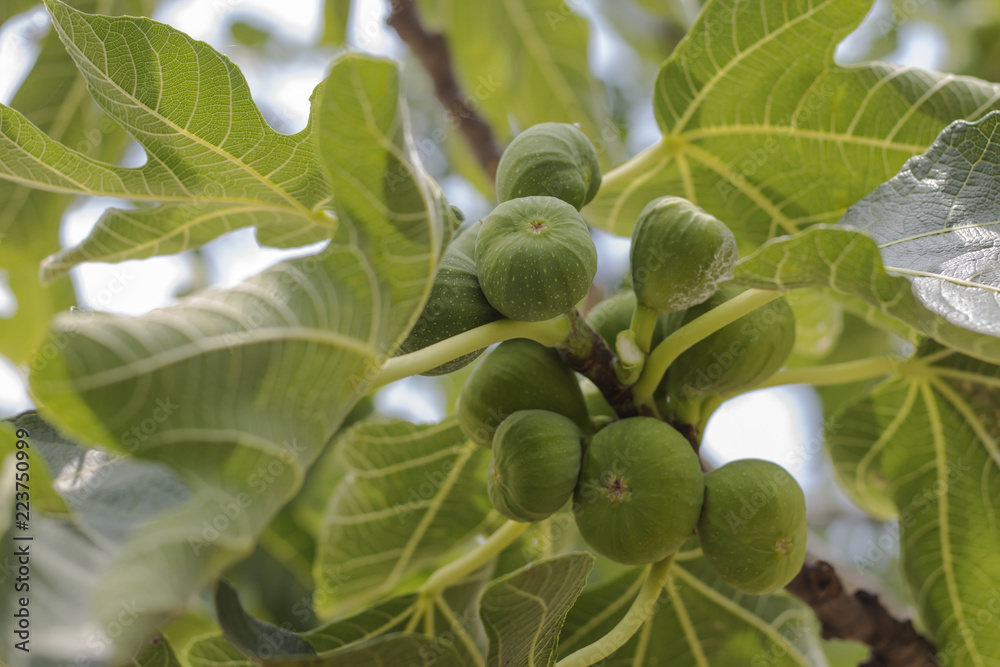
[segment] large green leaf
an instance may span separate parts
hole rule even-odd
[[[485,483],[489,452],[466,439],[454,418],[435,426],[418,426],[407,422],[363,423],[349,431],[338,444],[338,455],[347,474],[329,501],[313,574],[319,589],[317,607],[321,612],[341,608],[351,609],[391,595],[415,573],[441,559],[472,536],[488,528],[487,516],[490,510]]]
[[[4,204],[0,211],[0,264],[6,273],[6,280],[17,301],[17,311],[10,319],[0,319],[0,352],[18,363],[26,361],[31,351],[40,341],[54,313],[69,308],[75,301],[72,283],[67,279],[47,286],[38,282],[39,264],[45,257],[60,249],[58,234],[63,213],[73,198],[66,195],[33,189],[0,179],[0,199]],[[85,81],[56,35],[50,32],[43,39],[38,59],[14,97],[12,105],[23,113],[27,119],[53,139],[103,160],[116,161],[125,147],[125,133],[103,115],[87,94]],[[74,4],[81,10],[142,15],[151,11],[152,3],[148,0],[82,0]],[[8,10],[17,11],[18,2],[5,2],[0,9],[0,22]]]
[[[929,310],[915,297],[911,283],[906,277],[887,274],[876,242],[867,234],[846,228],[818,225],[795,235],[773,239],[737,264],[732,280],[743,285],[765,289],[784,290],[816,286],[829,287],[833,293],[859,299],[881,313],[902,322],[923,334],[964,353],[989,361],[1000,361],[1000,338],[985,335],[950,322],[943,316]]]
[[[992,620],[1000,603],[1000,565],[993,555],[1000,547],[1000,423],[997,419],[997,392],[1000,387],[1000,368],[928,343],[918,356],[900,370],[902,377],[888,380],[848,407],[836,419],[844,435],[869,452],[855,467],[861,486],[876,496],[892,500],[898,517],[898,528],[887,532],[888,546],[880,535],[877,551],[870,551],[854,563],[861,571],[876,570],[876,559],[889,557],[888,551],[897,541],[901,548],[904,573],[923,621],[949,665],[987,667],[1000,664],[1000,637]]]
[[[330,204],[330,188],[315,147],[317,95],[309,126],[293,136],[278,134],[267,125],[251,97],[246,81],[233,63],[206,44],[151,19],[87,15],[57,0],[46,0],[56,32],[84,78],[88,89],[101,108],[145,149],[148,161],[140,168],[123,168],[99,161],[46,135],[15,110],[0,105],[0,177],[22,185],[58,193],[110,196],[148,203],[145,207],[130,211],[112,210],[105,214],[87,239],[78,247],[57,254],[43,266],[43,277],[53,280],[81,261],[115,261],[192,248],[234,228],[257,225],[268,230],[267,239],[277,245],[306,243],[330,236],[335,221],[320,209]]]
[[[753,664],[765,664],[777,667],[804,667],[823,664],[815,638],[815,621],[811,611],[787,595],[749,596],[738,592],[719,581],[697,551],[681,551],[678,556],[651,619],[621,648],[601,663],[605,667],[738,667]],[[560,637],[558,654],[565,656],[607,634],[623,616],[642,585],[641,569],[633,568],[608,582],[584,591],[568,615]],[[687,546],[697,546],[693,538]]]
[[[710,0],[697,21],[660,70],[653,102],[663,140],[605,177],[600,194],[584,211],[595,225],[628,236],[640,209],[653,198],[670,193],[687,197],[730,225],[745,246],[754,246],[777,234],[794,232],[814,222],[837,222],[847,208],[896,173],[906,159],[927,149],[942,128],[957,118],[976,119],[999,105],[1000,87],[983,81],[882,64],[843,68],[833,63],[834,47],[864,19],[872,0],[793,0],[786,2],[745,2],[737,0]]]
[[[976,123],[956,122],[946,128],[926,153],[909,160],[899,173],[849,209],[839,224],[865,231],[877,242],[887,271],[912,279],[914,294],[920,302],[952,323],[989,336],[1000,337],[1000,161],[1000,140],[995,139],[1000,120],[1000,113],[995,111]]]
[[[301,485],[306,468],[318,455],[357,399],[368,391],[380,365],[400,343],[425,302],[446,236],[445,208],[436,185],[425,174],[409,141],[405,110],[400,106],[397,70],[391,63],[352,55],[334,64],[323,101],[325,159],[343,162],[345,149],[365,156],[348,175],[332,163],[330,177],[339,191],[338,214],[351,244],[334,243],[320,254],[284,263],[232,289],[206,292],[136,319],[77,311],[56,318],[52,331],[64,344],[54,355],[36,358],[31,380],[36,398],[59,427],[79,438],[169,464],[192,489],[192,498],[168,517],[139,529],[100,584],[97,618],[110,616],[124,594],[140,601],[144,611],[122,634],[121,644],[128,644],[189,603],[192,595],[232,563],[248,554],[264,527]]]
[[[617,141],[617,134],[608,117],[606,93],[591,75],[588,63],[588,32],[586,21],[571,10],[563,0],[499,0],[487,3],[465,2],[458,0],[432,0],[419,6],[429,8],[432,22],[442,26],[465,92],[503,140],[511,136],[511,119],[521,129],[546,121],[577,123],[603,149]]]
[[[567,614],[582,591],[594,562],[594,557],[586,553],[572,553],[567,555],[535,562],[492,582],[483,593],[480,605],[480,613],[490,641],[488,667],[499,667],[507,665],[536,665],[540,667],[554,664],[559,633]]]

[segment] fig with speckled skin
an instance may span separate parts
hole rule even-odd
[[[573,494],[581,466],[582,448],[582,435],[580,429],[570,420],[559,414],[543,410],[525,410],[516,412],[502,422],[494,436],[493,453],[488,476],[488,494],[493,505],[504,517],[521,522],[536,522],[547,518],[564,506]]]
[[[793,350],[795,339],[795,320],[793,312],[787,301],[781,297],[741,317],[700,341],[680,355],[669,368],[667,378],[670,395],[681,400],[708,395],[729,395],[763,382],[780,370]],[[684,318],[685,324],[741,293],[742,289],[726,286],[705,302],[688,310]]]
[[[575,374],[562,360],[556,351],[528,339],[513,339],[504,342],[487,354],[467,379],[460,392],[457,409],[458,422],[466,436],[485,447],[491,447],[495,431],[507,417],[521,410],[540,409],[558,413],[570,419],[581,429],[589,432],[592,428],[585,401]]]
[[[659,561],[676,551],[693,532],[700,513],[704,489],[703,476],[698,457],[685,437],[666,423],[647,417],[632,417],[609,424],[594,435],[585,453],[579,482],[574,494],[576,524],[585,541],[596,551],[614,561],[626,564],[641,564]]]
[[[497,191],[500,202],[531,196],[550,196],[563,200],[579,210],[596,196],[601,183],[601,171],[597,151],[584,133],[573,125],[549,122],[536,125],[519,134],[505,150],[498,165],[497,178]]]
[[[780,466],[765,460],[746,459],[730,462],[705,476],[705,499],[698,525],[698,533],[705,559],[724,582],[744,593],[762,595],[780,589],[793,579],[803,565],[807,538],[805,497],[796,480]]]
[[[666,196],[652,201],[642,211],[633,229],[630,262],[633,289],[640,304],[661,312],[672,312],[686,309],[705,301],[718,289],[718,283],[731,277],[738,255],[735,237],[726,225],[689,201],[680,197]]]
[[[508,318],[521,321],[536,321],[547,320],[567,311],[586,295],[596,273],[597,251],[586,224],[576,209],[561,200],[550,197],[535,196],[512,200],[500,204],[483,220],[476,244],[476,267],[481,287],[491,305]]]
[[[500,313],[491,306],[480,288],[474,260],[476,239],[479,229],[478,224],[466,228],[459,233],[446,250],[426,304],[417,322],[400,348],[399,355],[415,351],[503,317]],[[449,373],[468,365],[484,351],[479,350],[453,360],[427,371],[423,375],[439,375]]]

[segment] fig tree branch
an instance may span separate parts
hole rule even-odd
[[[473,108],[457,82],[447,41],[443,34],[427,31],[421,22],[413,0],[391,0],[392,11],[386,22],[392,27],[417,57],[431,78],[436,96],[447,112],[449,120],[461,132],[477,160],[490,180],[494,183],[501,152],[490,126]]]
[[[614,371],[616,356],[614,352],[594,329],[588,325],[577,309],[573,308],[565,314],[569,317],[570,333],[563,342],[555,347],[568,366],[592,381],[618,416],[624,418],[638,415],[639,413],[634,403],[630,387],[622,383]]]
[[[856,641],[871,646],[871,656],[859,667],[941,667],[934,645],[915,630],[911,622],[897,620],[879,601],[877,596],[864,590],[858,590],[849,595],[832,566],[823,560],[804,565],[795,579],[786,586],[787,590],[810,606],[820,621],[824,638]]]

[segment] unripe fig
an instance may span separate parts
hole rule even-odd
[[[401,346],[398,354],[413,352],[445,339],[504,317],[491,306],[480,288],[474,259],[476,239],[479,229],[479,224],[463,229],[453,240],[445,252],[425,306],[418,320]],[[468,365],[480,355],[483,349],[453,360],[427,371],[422,375],[439,375],[449,373]]]
[[[641,305],[663,312],[682,310],[703,302],[715,293],[719,282],[730,278],[738,256],[735,237],[725,224],[685,199],[668,196],[651,201],[642,211],[633,230],[630,263],[633,288]]]
[[[762,595],[780,589],[793,579],[803,565],[807,538],[805,497],[796,480],[781,467],[768,461],[753,459],[732,461],[705,476],[705,499],[698,525],[698,531],[704,558],[724,582],[744,593]]]
[[[494,437],[493,453],[488,476],[488,491],[491,502],[500,514],[515,521],[534,522],[547,518],[563,507],[573,494],[581,466],[582,448],[582,433],[572,421],[561,415],[544,410],[521,410],[503,420]]]
[[[592,382],[586,381],[581,387],[587,408],[592,420],[599,418],[607,418],[611,420],[617,419],[617,414],[597,387]]]
[[[593,145],[583,132],[573,125],[549,122],[536,125],[519,134],[509,145],[502,155],[497,172],[497,191],[500,202],[531,196],[551,196],[566,202],[578,210],[594,198],[601,184],[601,171],[598,156]]]
[[[586,295],[596,272],[597,252],[586,223],[573,207],[558,199],[538,196],[512,200],[500,204],[484,219],[476,244],[476,266],[481,287],[491,305],[508,318],[521,321],[539,321],[552,318],[570,309]]]
[[[613,350],[618,333],[629,328],[636,303],[635,293],[629,291],[617,293],[595,305],[587,314],[585,320],[604,340]]]
[[[577,526],[585,541],[596,551],[612,560],[627,564],[640,564],[659,561],[678,549],[691,534],[698,520],[703,497],[703,476],[698,457],[685,437],[666,423],[647,417],[633,417],[610,424],[595,434],[585,453],[579,482],[574,495],[574,506]]]
[[[564,363],[556,351],[528,339],[512,339],[502,343],[485,357],[467,379],[460,392],[457,409],[458,421],[465,435],[484,447],[491,447],[495,431],[507,417],[521,410],[538,409],[551,411],[567,417],[585,432],[591,429],[590,420],[580,386],[573,371]]]
[[[670,367],[667,377],[671,395],[683,400],[689,397],[730,394],[756,385],[768,379],[782,367],[793,349],[795,338],[795,317],[787,301],[782,297],[763,306],[741,317],[697,343],[679,356]],[[683,320],[687,323],[741,293],[740,288],[724,287],[706,302],[688,310]]]
[[[614,350],[616,341],[619,333],[629,328],[631,323],[636,304],[635,292],[627,291],[617,293],[595,305],[587,314],[586,321],[606,342]],[[657,320],[652,342],[653,347],[680,326],[683,318],[683,312],[674,312],[670,313],[661,313]]]

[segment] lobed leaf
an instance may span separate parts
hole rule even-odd
[[[894,174],[907,158],[924,151],[943,127],[957,118],[976,119],[1000,104],[1000,87],[983,81],[878,63],[855,67],[840,67],[832,62],[835,46],[860,23],[872,5],[871,0],[798,0],[780,3],[709,0],[691,29],[661,68],[654,93],[654,108],[663,139],[606,176],[600,194],[584,209],[589,221],[602,228],[627,237],[642,206],[663,194],[683,195],[728,224],[745,247],[753,247],[780,233],[792,233],[814,223],[835,223],[850,206]]]
[[[480,613],[491,643],[487,666],[492,667],[507,665],[554,665],[559,634],[567,614],[582,591],[595,559],[588,553],[572,553],[563,556],[537,561],[491,582],[483,593],[480,604]]]
[[[900,377],[886,381],[843,410],[837,417],[842,439],[853,439],[854,451],[868,450],[853,468],[860,488],[870,490],[871,495],[891,502],[898,518],[898,528],[890,527],[854,565],[862,573],[872,570],[896,543],[900,546],[904,574],[923,622],[947,664],[984,666],[1000,664],[1000,641],[993,618],[1000,603],[1000,568],[992,556],[1000,546],[1000,424],[997,420],[996,393],[1000,385],[1000,368],[927,342],[916,357],[901,368]]]
[[[884,267],[877,243],[865,233],[841,227],[819,225],[794,235],[774,239],[738,263],[734,272],[734,282],[751,287],[784,291],[803,287],[826,286],[835,294],[859,299],[883,315],[904,323],[921,333],[963,353],[985,360],[1000,361],[1000,338],[985,335],[950,322],[943,316],[929,310],[915,297],[910,281],[906,277],[890,275]]]
[[[994,111],[976,123],[958,121],[948,126],[925,153],[907,161],[899,173],[850,208],[838,224],[866,232],[878,245],[886,271],[911,279],[915,298],[928,309],[955,325],[995,338],[1000,337],[1000,160],[1000,141],[994,140],[1000,121],[1000,113]]]
[[[420,569],[441,561],[452,549],[488,527],[487,517],[490,511],[485,482],[489,453],[466,439],[453,418],[435,426],[420,426],[400,421],[358,424],[340,440],[338,454],[346,475],[330,499],[324,519],[314,571],[322,613],[337,608],[351,609],[390,595]]]
[[[324,99],[325,137],[370,158],[348,179],[332,173],[341,194],[340,215],[346,238],[316,255],[280,264],[232,289],[210,291],[185,299],[179,305],[132,318],[77,311],[55,318],[52,335],[61,347],[34,360],[31,381],[35,396],[56,425],[78,438],[168,464],[193,491],[190,499],[170,515],[138,529],[101,579],[95,609],[99,619],[113,615],[122,596],[137,598],[143,610],[118,640],[124,648],[188,604],[195,593],[231,564],[249,554],[262,530],[302,484],[303,476],[358,398],[367,392],[381,364],[400,343],[425,302],[447,232],[440,193],[424,172],[409,141],[404,109],[400,108],[397,69],[390,63],[352,55],[335,63],[330,75],[331,100]]]
[[[679,552],[652,618],[627,643],[601,663],[607,667],[631,667],[635,665],[669,665],[673,667],[706,667],[718,665],[767,665],[805,667],[823,663],[815,637],[815,619],[810,610],[785,594],[750,596],[738,592],[719,581],[700,555],[699,549]],[[641,569],[633,568],[604,584],[585,590],[567,617],[560,637],[559,654],[563,657],[607,634],[624,615],[642,584]],[[692,539],[686,546],[693,547],[697,544]]]
[[[138,212],[112,211],[102,217],[94,231],[78,248],[58,254],[43,267],[43,277],[51,281],[80,261],[111,261],[149,256],[159,250],[174,252],[198,245],[232,229],[261,222],[266,226],[286,226],[291,230],[309,229],[310,239],[330,237],[335,222],[320,210],[331,201],[330,186],[315,148],[316,94],[309,126],[295,135],[278,134],[266,124],[240,71],[228,58],[177,30],[146,18],[87,15],[57,0],[46,0],[55,30],[100,107],[132,136],[146,152],[147,162],[140,168],[117,167],[73,149],[49,136],[13,109],[0,105],[0,179],[56,193],[108,196],[161,205]]]

